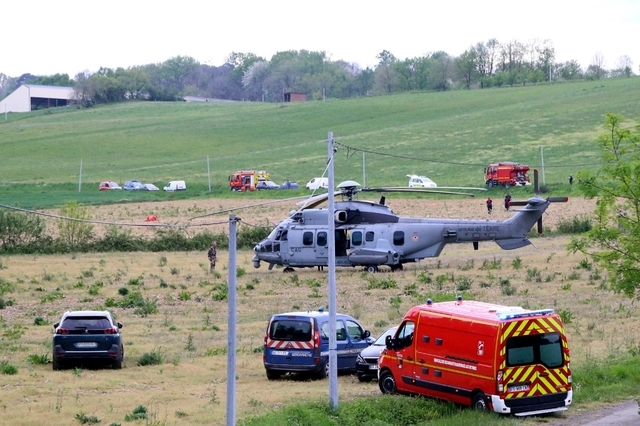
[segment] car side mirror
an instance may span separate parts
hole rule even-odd
[[[116,324],[119,329],[121,329],[123,326],[123,324],[119,322],[116,323]]]
[[[57,329],[60,324],[61,323],[55,323],[53,326],[54,329]]]
[[[390,350],[394,350],[395,348],[395,347],[392,336],[388,335],[385,339],[385,344],[386,348]]]
[[[371,334],[369,330],[365,330],[364,333],[364,338],[367,338],[371,336]]]

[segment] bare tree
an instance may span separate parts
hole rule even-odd
[[[633,73],[632,69],[633,65],[633,61],[631,59],[628,55],[623,55],[618,58],[617,63],[617,70],[623,75],[627,77],[629,77],[634,74]]]
[[[606,63],[604,55],[602,52],[596,52],[593,58],[588,70],[591,75],[597,79],[600,79],[606,76],[606,72],[605,67]]]

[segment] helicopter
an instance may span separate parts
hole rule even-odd
[[[538,223],[538,232],[542,234],[542,215],[551,203],[568,201],[568,197],[555,197],[541,198],[538,192],[537,174],[534,170],[535,196],[524,201],[512,200],[509,206],[521,206],[514,216],[504,221],[405,217],[397,215],[385,203],[384,194],[378,202],[364,201],[353,198],[359,192],[429,192],[473,196],[465,193],[392,187],[382,188],[361,188],[356,181],[346,181],[339,184],[333,196],[342,196],[342,201],[335,201],[335,212],[330,213],[327,208],[315,208],[329,198],[329,193],[324,193],[298,203],[300,208],[278,224],[267,237],[254,246],[253,268],[260,268],[262,262],[268,264],[269,271],[276,265],[284,267],[284,272],[291,272],[296,268],[316,267],[321,268],[328,265],[329,250],[328,243],[328,214],[333,214],[335,223],[335,266],[352,267],[360,266],[370,273],[377,272],[382,265],[389,266],[392,271],[401,270],[406,263],[417,262],[425,258],[438,257],[446,244],[471,243],[476,251],[480,241],[492,241],[505,250],[521,248],[532,243],[526,236],[534,224]]]

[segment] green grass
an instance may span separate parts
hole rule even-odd
[[[484,90],[437,93],[411,93],[349,100],[284,104],[242,103],[127,103],[80,110],[71,108],[10,115],[8,120],[0,123],[0,171],[0,195],[4,203],[32,207],[58,205],[65,199],[74,199],[81,203],[110,203],[228,195],[228,175],[238,169],[268,169],[274,181],[295,180],[303,184],[324,172],[327,153],[326,145],[327,133],[331,131],[338,143],[370,151],[364,156],[367,186],[406,185],[406,173],[427,174],[441,185],[483,185],[482,168],[488,162],[502,160],[518,161],[541,169],[540,147],[544,146],[545,180],[548,185],[565,184],[568,174],[598,165],[600,159],[594,140],[601,133],[605,113],[616,112],[632,120],[640,116],[640,104],[637,100],[640,78],[633,78]],[[171,179],[185,179],[189,188],[186,193],[97,193],[97,183],[102,180],[125,181],[133,178],[162,187]],[[341,147],[336,158],[336,181],[354,179],[362,182],[363,155]],[[212,195],[209,191],[207,155],[211,172]],[[79,177],[82,161],[82,187],[79,193]],[[380,156],[373,152],[396,156]]]
[[[371,425],[390,426],[423,425],[448,426],[519,425],[524,421],[528,423],[536,423],[535,419],[523,419],[510,416],[502,416],[492,413],[482,413],[448,403],[427,398],[382,395],[338,402],[338,410],[331,410],[328,401],[314,401],[286,406],[266,414],[246,419],[241,424],[246,426],[294,424],[299,425]],[[574,367],[573,375],[574,401],[569,410],[574,411],[592,402],[613,402],[638,397],[638,389],[640,385],[640,365],[637,357],[624,355],[603,360],[589,360],[586,364]]]

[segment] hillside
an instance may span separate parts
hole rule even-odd
[[[330,130],[342,146],[336,161],[336,180],[357,179],[369,186],[406,185],[406,173],[426,174],[441,185],[482,185],[482,168],[489,161],[518,161],[542,169],[544,159],[544,177],[547,184],[565,183],[568,175],[600,163],[594,139],[601,133],[605,113],[620,113],[630,119],[640,116],[640,105],[637,101],[640,78],[482,90],[429,93],[413,93],[339,101],[280,104],[247,103],[126,103],[79,110],[73,109],[48,110],[19,115],[13,114],[0,124],[0,188],[12,201],[21,202],[11,188],[21,193],[33,188],[45,198],[53,191],[89,202],[97,202],[97,183],[105,179],[121,183],[132,178],[163,185],[170,179],[185,179],[195,195],[208,192],[208,166],[214,190],[223,191],[227,186],[228,175],[238,169],[268,169],[276,182],[288,179],[304,182],[323,173],[326,161],[326,137]],[[78,194],[81,173],[82,191],[92,195]]]

